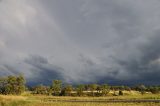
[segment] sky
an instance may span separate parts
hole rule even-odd
[[[160,0],[15,0],[0,0],[0,76],[16,75],[23,74],[27,80],[28,83],[33,84],[42,83],[46,84],[51,82],[54,79],[59,79],[66,83],[98,83],[121,84],[137,84],[141,83],[146,84],[160,84],[160,20]]]

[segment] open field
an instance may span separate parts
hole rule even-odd
[[[160,94],[148,94],[142,95],[136,94],[132,95],[116,96],[98,97],[57,97],[53,96],[29,95],[25,95],[25,94],[21,96],[17,96],[7,95],[9,96],[0,95],[0,106],[160,106],[160,101],[159,103],[160,98]],[[142,102],[139,100],[146,100],[146,102]],[[154,102],[154,100],[158,100],[158,102]],[[136,100],[140,101],[138,102],[136,102]],[[153,100],[153,102],[149,101],[152,100]],[[131,102],[134,100],[135,102]],[[118,101],[120,102],[115,102]],[[148,103],[147,101],[148,99]]]

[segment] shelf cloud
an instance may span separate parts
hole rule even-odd
[[[67,83],[103,83],[105,82],[113,84],[115,83],[120,84],[135,84],[139,83],[150,84],[159,84],[160,70],[160,20],[160,1],[158,0],[115,0],[47,0],[18,0],[14,1],[8,0],[1,0],[0,3],[0,76],[23,74],[26,78],[28,82],[33,84],[40,83],[47,83],[54,79],[60,79]]]

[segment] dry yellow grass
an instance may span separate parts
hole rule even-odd
[[[58,100],[77,100],[92,101],[109,100],[123,100],[144,99],[160,99],[160,94],[155,94],[157,95],[150,94],[140,95],[139,93],[133,92],[135,94],[120,96],[110,96],[112,95],[105,97],[63,97],[45,96],[38,96],[30,95],[16,96],[10,95],[8,96],[0,95],[0,106],[160,106],[160,103],[116,103],[98,102],[61,102]]]
[[[160,103],[100,103],[86,102],[81,103],[77,102],[79,103],[73,102],[75,103],[67,102],[59,102],[49,103],[37,102],[33,102],[27,103],[23,101],[18,101],[20,102],[13,102],[6,104],[2,105],[5,106],[160,106]]]
[[[9,95],[0,95],[1,100],[2,98],[6,100],[26,100],[27,98],[28,97],[21,96]]]
[[[158,103],[74,103],[62,102],[58,102],[56,103],[38,103],[27,105],[25,106],[160,106],[160,104]]]

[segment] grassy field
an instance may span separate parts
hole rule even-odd
[[[119,103],[109,102],[111,103],[106,102],[102,102],[100,101],[111,100],[138,100],[142,99],[149,100],[160,100],[160,94],[149,94],[141,95],[137,93],[131,93],[131,95],[117,96],[112,96],[110,95],[106,97],[58,97],[50,96],[32,95],[24,94],[20,96],[14,96],[10,95],[8,96],[0,95],[0,106],[160,106],[160,103],[125,103],[121,102]],[[88,101],[98,101],[96,102],[86,102]],[[86,101],[84,102],[76,102],[77,101]],[[70,102],[70,101],[74,101],[74,102]]]

